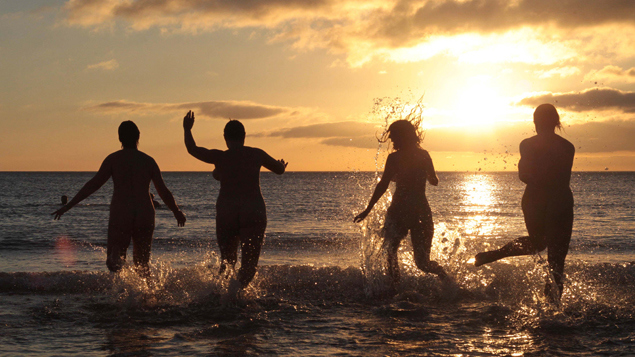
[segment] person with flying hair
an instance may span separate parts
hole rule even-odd
[[[439,183],[431,157],[420,145],[422,136],[409,120],[402,119],[392,123],[380,141],[384,142],[390,139],[393,145],[394,151],[388,155],[382,176],[375,189],[365,210],[354,218],[354,222],[360,222],[366,218],[377,202],[387,190],[391,181],[395,182],[396,186],[390,206],[387,211],[384,227],[384,239],[382,247],[387,253],[388,274],[391,279],[390,293],[396,293],[400,280],[399,264],[397,255],[400,243],[406,236],[410,232],[416,266],[422,271],[438,275],[441,279],[447,277],[445,270],[435,261],[430,261],[431,246],[434,233],[434,228],[431,209],[426,197],[426,181],[435,186]]]

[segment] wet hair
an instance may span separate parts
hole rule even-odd
[[[120,124],[118,130],[119,140],[122,144],[122,148],[137,148],[139,141],[140,136],[140,132],[138,128],[134,122],[130,121],[125,121]]]
[[[413,123],[408,120],[402,119],[394,122],[390,125],[380,140],[380,142],[385,142],[389,139],[392,141],[394,150],[399,150],[407,146],[414,145],[419,145],[421,141],[421,135],[413,124]]]
[[[239,141],[244,141],[246,134],[245,129],[242,123],[237,120],[230,120],[226,125],[224,129],[224,136],[226,140]]]
[[[562,129],[559,115],[555,107],[551,104],[546,103],[538,106],[535,110],[533,115],[534,119],[534,123],[537,129],[544,129],[555,130],[555,128]]]

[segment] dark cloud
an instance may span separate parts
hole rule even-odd
[[[585,27],[617,22],[635,23],[635,2],[620,0],[572,0],[564,1],[542,0],[474,0],[470,1],[448,0],[425,1],[417,0],[386,1],[382,3],[370,3],[358,0],[254,0],[246,1],[224,0],[186,0],[156,1],[140,0],[124,1],[102,0],[69,0],[65,6],[70,22],[83,23],[88,20],[96,22],[117,18],[150,23],[157,26],[179,22],[196,22],[202,18],[216,22],[217,26],[230,25],[229,20],[251,19],[251,25],[269,26],[267,22],[273,20],[286,21],[291,19],[310,18],[323,20],[327,18],[343,20],[357,18],[362,14],[374,25],[382,25],[379,31],[390,37],[399,37],[418,30],[431,31],[437,29],[453,32],[476,31],[494,31],[531,25],[555,25],[568,28]],[[342,25],[342,21],[330,25]]]
[[[344,122],[324,123],[285,128],[273,131],[257,133],[252,136],[261,137],[278,137],[294,139],[321,139],[320,143],[325,145],[346,147],[363,148],[365,149],[370,148],[376,149],[378,146],[377,136],[381,135],[382,131],[381,126],[370,123],[350,121]]]
[[[291,138],[354,138],[364,136],[372,135],[380,130],[375,124],[359,122],[349,121],[347,122],[326,123],[286,128],[263,134],[261,135],[265,136]]]
[[[102,0],[69,0],[65,6],[69,23],[85,26],[94,26],[118,19],[126,20],[135,28],[144,29],[154,26],[164,27],[173,26],[184,28],[212,28],[256,26],[268,27],[279,22],[299,17],[305,17],[313,13],[310,17],[314,17],[317,10],[331,11],[331,6],[338,3],[333,0],[253,0],[245,1],[223,0],[167,0],[154,1],[142,0],[124,1]]]
[[[253,119],[257,119],[273,117],[282,114],[292,114],[291,108],[269,106],[257,104],[249,102],[221,101],[207,101],[209,102],[188,103],[177,106],[183,110],[198,109],[199,113],[212,118]]]
[[[197,115],[217,119],[260,119],[273,117],[284,114],[289,115],[294,115],[298,111],[291,108],[283,107],[270,106],[244,101],[214,101],[183,103],[141,103],[125,101],[113,101],[90,106],[83,108],[86,110],[100,112],[107,112],[111,113],[122,112],[136,113],[142,115],[150,113],[173,112],[184,112],[192,109]]]
[[[599,1],[591,0],[572,0],[564,1],[542,0],[522,0],[518,1],[500,0],[477,0],[469,1],[447,0],[445,1],[427,1],[413,13],[411,22],[415,28],[426,30],[435,28],[450,32],[459,31],[463,32],[478,31],[491,32],[526,26],[555,25],[562,28],[590,27],[603,24],[619,22],[635,24],[635,2],[618,0]],[[410,6],[417,6],[421,1],[410,0]]]
[[[599,88],[597,89],[591,89],[580,92],[558,93],[551,93],[538,95],[522,99],[516,104],[534,107],[543,103],[552,103],[557,107],[572,111],[579,112],[601,110],[618,110],[627,113],[631,113],[635,112],[635,92],[620,91],[620,90],[608,88]]]
[[[533,123],[527,122],[499,123],[489,128],[477,127],[439,127],[428,129],[422,142],[421,146],[430,151],[453,152],[472,152],[493,154],[499,156],[503,159],[510,154],[517,153],[520,142],[524,139],[535,135]],[[632,120],[587,122],[578,124],[566,125],[564,129],[560,134],[573,143],[579,153],[592,153],[626,151],[635,151],[635,118]],[[377,138],[382,132],[381,127],[370,123],[354,122],[345,122],[318,124],[283,129],[272,132],[256,134],[255,136],[320,139],[320,143],[325,145],[369,149],[377,149],[379,144]]]
[[[214,31],[223,28],[257,28],[271,30],[272,39],[292,41],[295,48],[313,48],[320,47],[361,57],[356,61],[363,62],[366,55],[381,55],[383,49],[409,47],[424,43],[433,35],[440,35],[505,33],[511,30],[540,27],[547,30],[545,38],[539,38],[537,30],[533,32],[539,40],[547,43],[567,41],[552,30],[563,29],[587,29],[607,24],[635,24],[635,1],[621,0],[569,0],[565,1],[543,0],[400,0],[377,2],[358,0],[250,0],[246,1],[226,0],[70,0],[65,4],[66,19],[69,24],[84,26],[103,26],[121,19],[135,29],[142,30],[154,27],[195,32],[202,30]],[[578,40],[584,41],[586,35],[597,36],[597,33],[581,34]],[[632,51],[626,46],[621,49],[613,48],[609,51]],[[352,52],[369,52],[364,54]]]

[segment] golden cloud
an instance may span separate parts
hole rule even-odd
[[[478,61],[485,53],[488,59],[528,63],[551,64],[567,60],[583,60],[598,57],[628,57],[635,54],[635,2],[615,0],[600,1],[586,0],[555,1],[551,0],[388,0],[384,1],[342,0],[260,0],[246,1],[224,0],[175,0],[153,1],[131,0],[69,0],[64,6],[67,24],[88,27],[109,26],[119,21],[136,30],[159,28],[163,31],[182,31],[194,33],[201,31],[213,31],[223,28],[251,28],[265,30],[273,41],[285,41],[298,50],[324,48],[334,53],[344,54],[349,65],[359,66],[375,58],[396,61],[417,61],[441,54],[456,56]]]
[[[576,112],[581,112],[607,110],[612,110],[624,113],[635,113],[635,92],[629,91],[622,91],[617,89],[607,88],[595,88],[586,90],[579,92],[555,93],[546,93],[538,94],[521,99],[517,104],[535,107],[543,103],[549,103],[553,104],[557,107]]]
[[[198,115],[214,119],[260,119],[271,118],[285,115],[290,116],[296,115],[299,109],[259,104],[247,101],[212,101],[180,103],[143,103],[122,100],[118,101],[107,102],[83,107],[82,109],[88,111],[104,113],[128,113],[140,115],[145,115],[151,113],[167,113],[180,112],[185,113],[185,111],[192,110]]]

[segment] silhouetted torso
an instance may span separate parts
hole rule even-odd
[[[405,148],[390,154],[387,160],[387,166],[394,167],[395,172],[392,179],[396,184],[390,208],[390,213],[403,214],[420,214],[422,209],[429,211],[428,202],[426,198],[426,185],[427,175],[432,166],[432,162],[428,152],[418,147]]]
[[[225,151],[214,150],[217,156],[215,162],[216,167],[215,171],[215,175],[220,181],[221,185],[218,200],[221,201],[228,199],[235,200],[251,200],[255,199],[262,200],[262,196],[260,188],[260,170],[262,166],[267,166],[267,158],[269,157],[263,150],[250,147],[244,146],[242,147],[229,149]]]
[[[154,172],[158,167],[154,159],[144,153],[134,149],[123,149],[112,154],[105,160],[110,166],[114,189],[110,208],[111,224],[120,225],[126,225],[133,224],[138,227],[153,224],[155,211],[149,192],[149,185],[152,180]]]
[[[519,162],[519,178],[527,184],[523,197],[522,205],[530,231],[536,231],[535,226],[544,224],[544,220],[539,217],[543,215],[555,216],[558,211],[570,210],[573,205],[573,196],[569,186],[575,150],[574,146],[570,142],[554,133],[537,135],[522,141],[520,145],[521,160]]]
[[[557,191],[569,189],[571,174],[575,151],[574,146],[567,140],[554,133],[554,134],[537,135],[522,141],[520,147],[521,159],[519,163],[519,175],[521,180],[527,184],[527,189],[533,190]]]

